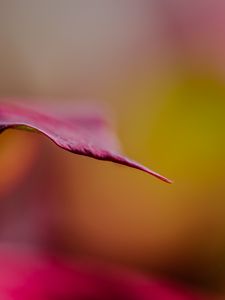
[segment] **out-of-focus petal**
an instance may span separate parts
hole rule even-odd
[[[35,131],[42,133],[52,140],[57,145],[66,150],[76,154],[88,156],[97,159],[117,163],[141,170],[154,176],[170,184],[171,181],[163,176],[120,154],[118,150],[118,143],[113,131],[104,119],[98,115],[88,116],[76,114],[73,118],[69,114],[69,117],[63,116],[58,113],[48,112],[42,109],[32,108],[21,105],[5,103],[0,103],[0,131],[3,131],[9,128],[14,128]]]
[[[88,299],[129,300],[193,300],[208,299],[205,297],[201,297],[200,294],[189,290],[176,284],[154,279],[146,278],[138,274],[126,270],[117,269],[116,267],[90,262],[73,262],[58,257],[36,254],[19,249],[14,250],[7,248],[1,247],[0,254],[0,288],[1,300],[6,300],[10,299],[19,300],[53,300],[74,299],[79,300]]]

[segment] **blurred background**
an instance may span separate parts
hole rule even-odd
[[[28,102],[55,103],[99,103],[110,108],[116,119],[117,129],[126,153],[153,169],[174,180],[174,185],[166,185],[146,175],[127,168],[74,156],[59,149],[43,137],[19,131],[7,132],[1,136],[0,158],[1,170],[0,181],[1,213],[1,224],[0,237],[2,241],[22,243],[48,240],[49,246],[74,257],[87,256],[130,266],[151,274],[163,275],[213,290],[225,290],[225,136],[225,2],[218,0],[124,0],[120,1],[38,0],[0,0],[0,96],[4,99],[10,97],[26,98]]]

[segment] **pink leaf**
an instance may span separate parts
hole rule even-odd
[[[66,150],[76,154],[87,156],[100,160],[109,161],[141,170],[158,178],[168,183],[172,182],[163,176],[120,154],[117,140],[112,130],[103,117],[95,113],[91,114],[78,113],[71,116],[71,111],[67,115],[50,111],[48,106],[44,110],[39,108],[30,108],[26,105],[21,105],[13,103],[0,103],[0,131],[3,131],[9,128],[13,128],[27,130],[36,131],[43,134],[49,138],[60,147]]]

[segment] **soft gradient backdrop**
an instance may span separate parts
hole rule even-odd
[[[23,232],[37,212],[33,207],[35,201],[30,201],[29,209],[21,209],[23,195],[42,190],[41,195],[50,194],[52,238],[58,249],[72,255],[88,255],[131,265],[147,272],[163,274],[198,284],[210,289],[225,288],[225,159],[225,2],[218,0],[150,0],[94,1],[46,0],[0,0],[0,96],[4,98],[11,97],[25,97],[30,101],[56,103],[91,102],[108,106],[113,112],[121,139],[127,154],[174,180],[174,185],[166,185],[138,172],[110,164],[102,163],[64,153],[44,138],[21,132],[7,132],[1,138],[0,161],[1,165],[0,188],[2,199],[7,198],[10,204],[1,204],[6,216],[2,232],[3,239],[23,240],[27,236],[43,236],[34,225],[29,232]],[[22,176],[17,174],[28,174],[12,189],[9,184]],[[40,183],[44,176],[49,183],[44,187]],[[37,155],[37,146],[42,148],[41,154]],[[40,211],[43,204],[40,200]]]

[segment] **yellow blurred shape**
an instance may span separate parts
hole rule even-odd
[[[2,197],[9,192],[22,181],[28,172],[37,153],[37,143],[34,137],[30,133],[14,130],[8,130],[0,135],[0,164],[1,168],[0,179],[0,197]]]

